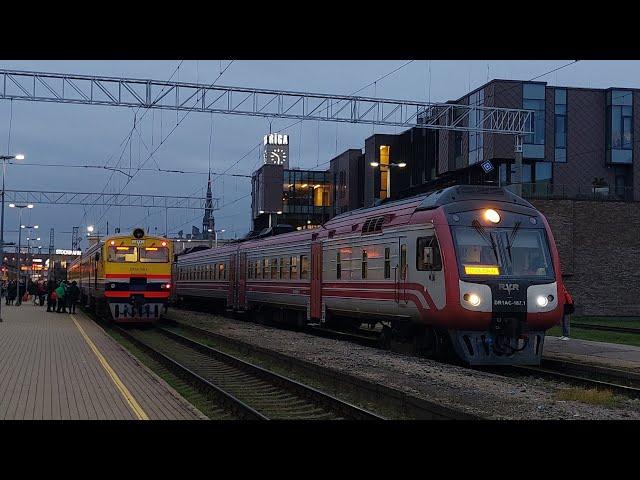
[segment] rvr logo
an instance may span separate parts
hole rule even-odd
[[[511,283],[499,283],[498,286],[499,290],[503,290],[507,291],[508,295],[511,295],[511,292],[515,291],[519,291],[519,284]]]

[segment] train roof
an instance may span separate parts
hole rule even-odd
[[[467,209],[473,201],[490,202],[499,202],[512,204],[518,209],[536,209],[530,203],[503,187],[463,185],[457,185],[433,191],[394,201],[385,201],[376,206],[358,209],[343,213],[334,217],[323,225],[315,229],[298,231],[271,236],[247,238],[237,243],[250,244],[259,241],[261,245],[280,244],[294,244],[309,238],[319,238],[358,234],[374,233],[385,228],[409,223],[413,214],[418,211],[432,210],[441,207],[460,209]],[[216,249],[207,249],[182,255],[184,261],[235,251],[237,244],[232,244]]]
[[[491,201],[511,203],[531,208],[535,208],[533,205],[504,187],[500,187],[473,185],[460,185],[449,187],[432,192],[426,195],[416,210],[428,210],[452,203],[477,200],[482,201]]]

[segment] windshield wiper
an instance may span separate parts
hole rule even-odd
[[[497,248],[494,240],[492,235],[487,233],[483,226],[477,220],[473,220],[472,225],[479,234],[491,247],[493,251],[495,259],[497,264],[500,264],[498,257]],[[488,236],[488,241],[487,239]]]
[[[516,236],[518,232],[521,225],[521,221],[517,221],[514,226],[513,231],[512,229],[511,234],[506,236],[507,242],[507,246],[506,246],[509,256],[510,261],[512,262],[511,247],[512,243]]]

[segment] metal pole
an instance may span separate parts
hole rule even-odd
[[[218,246],[217,231],[214,230],[215,246],[216,250]]]
[[[5,177],[6,159],[2,158],[3,163],[2,174],[2,205],[1,209],[0,226],[0,266],[4,266],[4,222],[5,200]],[[1,309],[1,300],[0,303],[0,322],[2,322]],[[8,295],[8,281],[7,284],[7,290],[6,294]],[[8,274],[7,277],[8,280]]]
[[[16,305],[21,305],[20,287],[21,267],[21,220],[22,211],[23,207],[19,207],[19,222],[18,229],[19,233],[18,252],[18,259],[17,268],[18,266],[17,275],[17,292]]]

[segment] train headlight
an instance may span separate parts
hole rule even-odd
[[[471,294],[467,293],[462,298],[473,306],[478,306],[481,302],[480,296],[476,294],[472,293]]]
[[[484,215],[485,220],[486,220],[493,223],[499,223],[501,218],[497,211],[496,211],[492,209],[489,209],[485,210]]]
[[[536,302],[538,306],[543,308],[547,306],[549,302],[549,299],[545,296],[544,296],[541,295],[536,298]]]

